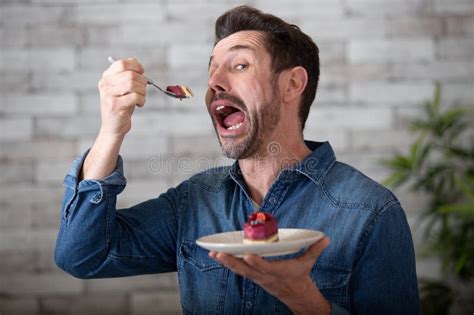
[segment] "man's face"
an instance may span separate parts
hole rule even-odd
[[[255,31],[242,31],[229,36],[218,42],[214,48],[210,59],[208,89],[206,97],[206,104],[212,120],[224,155],[230,158],[241,159],[253,156],[260,152],[264,154],[265,145],[280,120],[279,92],[276,78],[273,74],[271,68],[271,58],[264,46],[263,34]]]

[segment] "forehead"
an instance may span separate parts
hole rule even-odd
[[[255,50],[255,52],[259,52],[261,49],[265,50],[265,41],[263,33],[256,31],[240,31],[229,36],[221,40],[217,43],[213,49],[212,54],[213,56],[218,54],[225,53],[231,50],[235,47],[243,47],[247,46],[250,48]]]

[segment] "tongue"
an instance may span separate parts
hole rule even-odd
[[[223,121],[223,125],[227,128],[238,124],[243,122],[245,118],[245,116],[243,112],[241,111],[237,111],[225,117]]]

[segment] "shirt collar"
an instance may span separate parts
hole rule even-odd
[[[305,141],[305,143],[309,148],[312,152],[309,156],[305,158],[302,162],[296,165],[292,170],[300,173],[308,177],[314,181],[319,181],[323,177],[324,177],[331,167],[332,167],[336,160],[335,154],[329,142],[321,142]]]
[[[305,141],[305,143],[312,152],[311,154],[302,161],[291,168],[284,170],[279,174],[278,178],[281,179],[291,178],[293,174],[302,174],[314,181],[317,182],[323,177],[336,161],[335,154],[329,142],[323,142]],[[235,161],[233,165],[229,169],[229,175],[236,183],[245,188],[245,185],[240,167],[238,161]]]

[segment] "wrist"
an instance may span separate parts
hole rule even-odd
[[[125,138],[126,133],[122,132],[118,132],[110,131],[105,128],[101,128],[99,131],[97,138],[98,139],[105,142],[110,143],[122,143],[124,138]]]
[[[310,277],[309,276],[307,280],[303,285],[301,284],[298,285],[300,289],[298,293],[295,294],[291,297],[286,298],[283,302],[289,307],[293,314],[330,314],[331,310],[331,304],[321,293]]]
[[[125,135],[106,132],[101,129],[96,139],[83,164],[80,174],[80,179],[93,179],[100,180],[110,175],[115,168],[117,162],[119,151]]]

